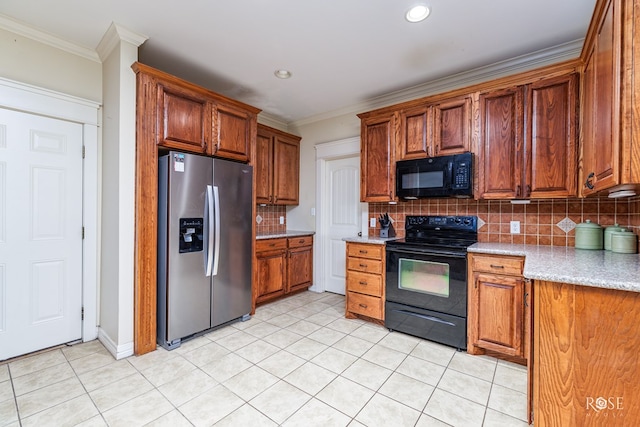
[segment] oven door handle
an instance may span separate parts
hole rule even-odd
[[[439,323],[445,324],[449,326],[456,326],[454,323],[432,316],[420,314],[406,310],[392,310],[409,316],[413,316],[421,318],[427,320]]]
[[[462,258],[462,259],[466,258],[466,253],[452,252],[445,252],[431,251],[425,252],[418,250],[416,251],[399,248],[392,248],[388,247],[385,249],[389,252],[393,252],[396,253],[416,256],[417,255],[428,255],[445,257],[456,258]]]

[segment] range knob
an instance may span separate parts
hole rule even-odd
[[[466,225],[470,225],[471,223],[471,219],[469,218],[465,218],[464,220],[464,224]]]
[[[459,217],[456,217],[454,220],[456,224],[460,224],[462,221],[463,220]]]

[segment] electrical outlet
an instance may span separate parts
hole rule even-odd
[[[513,234],[520,234],[520,221],[510,221],[510,233]]]
[[[371,228],[375,228],[376,224],[376,218],[374,217],[372,218],[370,218],[370,226]]]
[[[281,224],[282,226],[285,222],[284,216],[280,216],[279,219],[280,226]]]

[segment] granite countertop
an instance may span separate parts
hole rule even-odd
[[[355,243],[376,244],[380,244],[384,245],[386,242],[391,241],[398,239],[398,237],[382,238],[378,236],[362,237],[356,236],[354,237],[347,237],[342,239],[343,241]]]
[[[267,234],[257,234],[256,237],[257,240],[277,238],[293,237],[300,236],[315,235],[315,231],[288,230],[284,232],[273,233]]]
[[[468,248],[468,252],[501,255],[525,256],[523,275],[527,279],[541,280],[628,291],[640,292],[640,254],[623,254],[600,250],[584,250],[571,247],[544,246],[491,243],[476,243]]]

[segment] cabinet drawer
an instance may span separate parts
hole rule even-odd
[[[373,259],[382,260],[382,257],[384,249],[384,245],[372,244],[367,244],[347,243],[347,253],[349,257],[357,257]]]
[[[383,263],[379,260],[374,260],[359,258],[349,257],[347,260],[347,270],[359,271],[367,273],[378,274],[382,274],[383,270]]]
[[[523,269],[524,259],[519,257],[496,257],[477,255],[473,255],[472,268],[474,272],[488,272],[497,274],[516,275],[521,275]]]
[[[256,241],[256,252],[261,252],[273,250],[283,249],[287,249],[287,239],[283,238],[278,239],[262,239]]]
[[[381,298],[360,294],[352,292],[348,292],[347,302],[347,311],[350,312],[359,314],[381,320],[383,315],[383,302]]]
[[[313,243],[313,236],[298,236],[300,237],[288,238],[288,244],[289,248],[294,248],[307,246],[311,246]]]
[[[350,291],[358,292],[373,296],[382,297],[382,280],[381,276],[372,274],[349,271],[347,274],[347,290]]]

